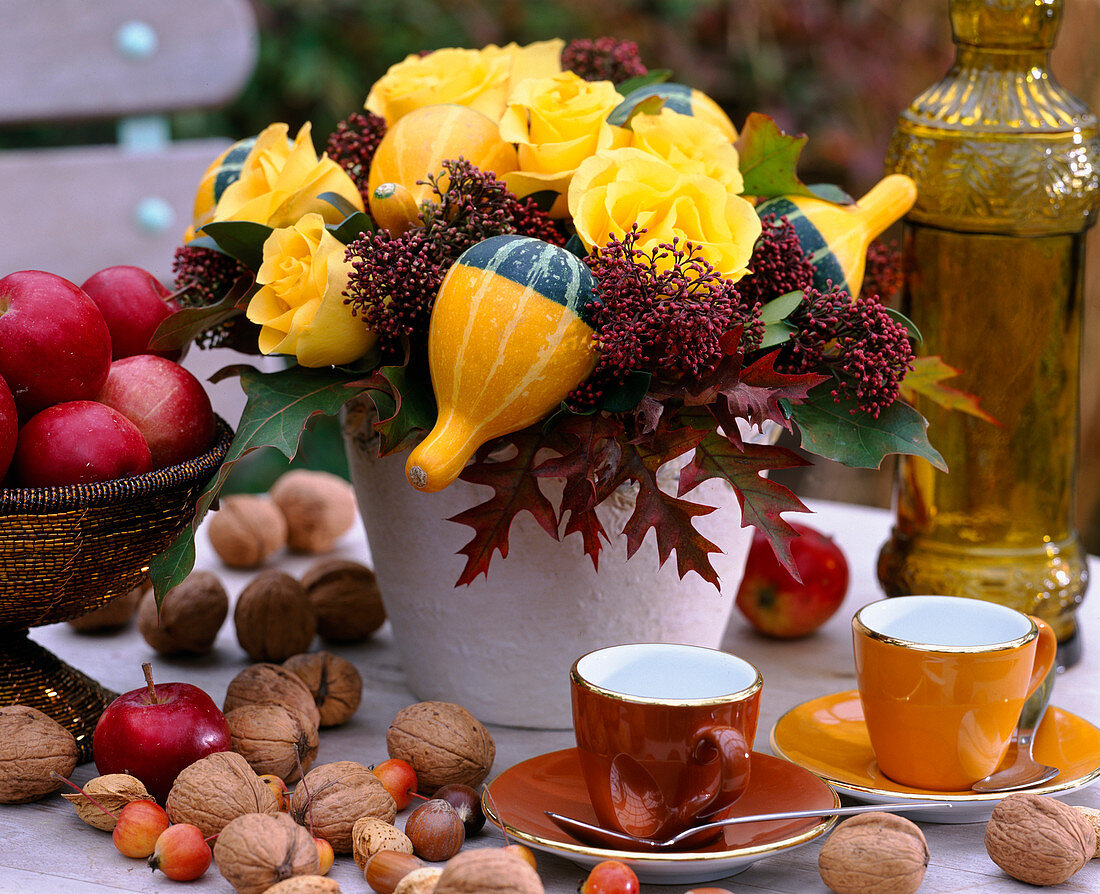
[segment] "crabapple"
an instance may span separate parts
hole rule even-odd
[[[410,763],[400,758],[391,758],[371,767],[371,771],[378,777],[387,791],[394,800],[399,811],[405,808],[411,803],[416,792],[418,783],[416,772]]]
[[[160,869],[169,879],[179,881],[190,881],[203,875],[212,861],[212,851],[201,830],[195,825],[188,823],[175,823],[164,830],[156,840],[155,848],[148,859],[149,866],[154,870]]]
[[[626,864],[620,861],[612,860],[605,860],[595,865],[589,873],[579,889],[580,894],[638,894],[640,887],[639,881],[633,870]]]
[[[154,852],[158,838],[170,825],[168,817],[164,809],[151,800],[136,800],[125,805],[119,813],[118,820],[112,833],[112,839],[117,849],[125,856],[133,858],[147,858]]]

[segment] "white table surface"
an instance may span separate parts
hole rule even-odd
[[[817,502],[807,522],[836,537],[849,558],[853,580],[841,610],[812,637],[793,641],[767,640],[753,633],[735,610],[723,646],[758,665],[765,679],[757,747],[767,751],[768,734],[777,717],[808,698],[854,688],[849,621],[856,608],[881,596],[874,573],[874,560],[891,522],[888,512],[845,504]],[[0,892],[99,894],[116,891],[164,892],[178,884],[117,853],[108,835],[83,824],[66,801],[56,794],[35,804],[0,807]],[[230,616],[209,656],[186,659],[161,657],[148,647],[134,626],[110,636],[78,634],[65,623],[33,630],[32,638],[105,685],[119,692],[142,686],[141,662],[151,660],[158,681],[183,680],[204,688],[220,705],[230,679],[250,662],[237,644]],[[398,710],[417,699],[404,687],[402,671],[387,626],[366,644],[336,648],[317,641],[313,648],[330,648],[354,662],[364,678],[364,699],[357,713],[346,726],[322,731],[318,763],[349,758],[367,764],[386,759],[384,732]],[[921,891],[928,894],[1020,892],[1035,889],[1007,877],[989,859],[983,847],[984,824],[943,825],[922,823],[932,857]],[[735,877],[705,884],[737,892],[826,893],[815,865],[822,838],[794,851],[760,860]],[[1085,645],[1083,660],[1058,679],[1052,702],[1096,724],[1100,721],[1100,596],[1094,592],[1080,611]],[[571,731],[518,730],[495,726],[490,728],[498,747],[493,776],[526,758],[573,745]],[[586,872],[566,860],[539,853],[539,871],[548,892],[573,894]],[[218,570],[233,598],[253,576],[223,569],[200,533],[199,565]],[[351,858],[344,855],[329,874],[349,893],[370,890]],[[1056,891],[1100,892],[1100,860],[1094,860]],[[338,546],[338,554],[366,561],[368,553],[358,526]],[[213,866],[204,877],[182,889],[192,892],[232,891]],[[1066,802],[1100,808],[1100,784],[1071,794]],[[312,560],[285,556],[272,563],[295,575]],[[500,833],[489,827],[466,846],[501,845]],[[642,892],[684,892],[692,885],[645,885]],[[75,777],[80,784],[96,774],[93,764],[78,766]],[[1100,561],[1091,561],[1091,571],[1100,572]]]

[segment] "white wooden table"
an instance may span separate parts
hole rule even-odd
[[[770,641],[753,634],[736,612],[723,646],[758,665],[765,679],[757,749],[767,750],[768,733],[779,715],[811,697],[854,688],[849,621],[856,608],[881,596],[874,574],[874,559],[891,521],[887,512],[837,503],[815,503],[811,524],[836,537],[849,558],[853,577],[846,604],[820,631],[805,640]],[[29,892],[47,894],[101,894],[114,891],[163,892],[177,884],[118,854],[107,835],[79,822],[69,804],[56,795],[35,804],[0,807],[0,892]],[[168,659],[155,655],[134,628],[109,636],[82,636],[64,624],[32,631],[32,638],[117,692],[142,685],[140,663],[151,659],[158,681],[183,680],[201,686],[220,704],[229,680],[249,662],[237,644],[230,619],[221,632],[213,653],[202,658]],[[318,763],[347,758],[369,764],[386,758],[384,731],[397,710],[416,700],[408,690],[386,626],[369,643],[335,650],[357,664],[366,685],[362,705],[348,725],[322,732]],[[1019,892],[1035,889],[1006,877],[988,858],[982,845],[984,824],[942,825],[923,823],[932,857],[921,891],[929,894]],[[821,839],[791,852],[761,860],[726,881],[706,883],[734,891],[809,894],[826,891],[815,866]],[[1084,659],[1058,679],[1052,703],[1100,725],[1100,593],[1091,593],[1081,613],[1085,644]],[[493,775],[527,758],[572,745],[572,732],[520,730],[492,727],[498,750]],[[540,873],[549,893],[573,894],[585,873],[569,861],[547,854],[538,854]],[[346,893],[370,891],[350,857],[341,857],[331,873]],[[1095,860],[1055,891],[1100,892],[1100,860]],[[200,535],[198,564],[217,568],[234,597],[252,576],[221,569]],[[203,878],[181,890],[197,892],[231,891],[213,866]],[[367,559],[360,528],[343,539],[338,550],[349,558]],[[1071,794],[1066,802],[1100,808],[1100,784]],[[500,834],[489,828],[466,846],[500,845]],[[310,561],[296,557],[277,563],[291,573],[300,573]],[[692,886],[646,886],[642,892],[682,892]],[[82,783],[96,774],[92,763],[77,768],[76,780]],[[1100,572],[1100,561],[1092,561],[1092,572]]]

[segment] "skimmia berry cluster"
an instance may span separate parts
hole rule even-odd
[[[586,80],[594,81],[605,80],[618,84],[631,78],[644,76],[649,72],[640,57],[637,44],[632,41],[603,37],[596,39],[574,39],[563,50],[561,58],[563,68],[570,70]]]
[[[253,281],[253,273],[238,261],[223,252],[204,247],[184,245],[176,249],[172,265],[177,301],[181,307],[206,307],[216,304],[223,299],[233,286],[240,280]],[[247,353],[259,353],[256,344],[257,328],[241,315],[233,317],[200,333],[194,340],[200,348],[228,347]]]
[[[325,153],[334,161],[353,179],[366,205],[369,199],[368,180],[371,161],[386,131],[386,123],[381,117],[369,111],[354,113],[338,124],[336,129],[328,138]]]

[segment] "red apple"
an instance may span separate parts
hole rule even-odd
[[[31,417],[20,430],[14,458],[14,466],[18,483],[27,487],[77,484],[111,480],[144,473],[151,469],[151,456],[144,437],[135,425],[114,409],[89,399],[62,403],[49,407]]]
[[[0,482],[2,482],[12,461],[17,443],[18,429],[18,415],[16,406],[10,390],[4,379],[0,377]]]
[[[207,450],[214,439],[215,419],[210,400],[202,384],[192,373],[170,360],[152,354],[140,354],[113,362],[108,378],[95,399],[120,412],[135,424],[144,436],[151,452],[153,468],[158,469],[193,458]]]
[[[111,335],[113,360],[149,352],[172,359],[179,359],[180,351],[150,351],[149,343],[158,326],[175,311],[176,307],[166,287],[149,272],[136,266],[118,265],[99,270],[80,286],[100,309]]]
[[[758,530],[754,532],[743,578],[736,599],[737,606],[757,630],[776,638],[792,638],[806,635],[815,630],[834,614],[844,600],[848,587],[849,573],[847,561],[842,551],[832,539],[808,526],[792,522],[799,535],[791,544],[792,557],[802,579],[801,584],[780,564],[765,536]]]
[[[93,758],[100,774],[127,773],[139,779],[160,803],[164,802],[178,774],[193,762],[213,753],[231,750],[231,740],[228,725],[222,712],[204,691],[193,685],[180,682],[153,684],[149,665],[143,665],[148,685],[119,696],[103,712],[93,734]]]
[[[111,362],[111,342],[108,327],[95,303],[76,285],[54,274],[35,270],[11,273],[0,280],[0,375],[6,380],[22,417],[27,418],[43,408],[62,402],[93,398],[105,382]]]
[[[400,758],[390,758],[370,768],[374,775],[380,779],[384,787],[394,800],[398,810],[402,810],[410,804],[417,790],[418,784],[416,772],[410,763]]]

